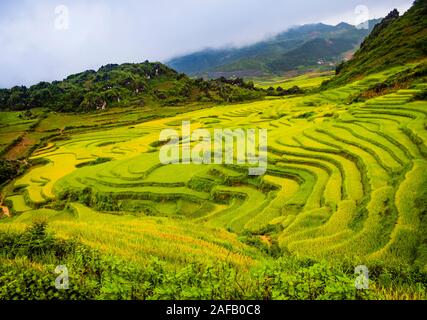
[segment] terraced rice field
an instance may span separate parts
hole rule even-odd
[[[371,99],[363,103],[347,104],[349,96],[361,92],[380,79],[385,78],[385,74],[376,74],[341,88],[299,97],[286,97],[242,104],[220,106],[129,126],[120,126],[73,134],[66,140],[58,140],[34,152],[33,157],[47,159],[49,163],[35,168],[14,182],[15,193],[8,197],[17,216],[9,221],[0,223],[0,228],[19,228],[35,216],[45,215],[54,222],[50,225],[65,237],[78,236],[86,243],[142,262],[151,255],[185,263],[193,259],[229,260],[240,265],[254,264],[255,250],[239,242],[238,235],[248,232],[276,241],[282,250],[297,256],[331,259],[352,259],[363,261],[374,259],[411,264],[416,262],[427,270],[427,252],[424,244],[425,236],[420,231],[427,223],[417,203],[425,191],[427,183],[427,130],[427,102],[411,100],[422,86]],[[216,128],[268,129],[268,169],[263,177],[249,177],[245,166],[231,165],[198,165],[194,164],[162,165],[159,160],[159,135],[161,130],[171,128],[180,130],[181,121],[191,121],[192,129],[204,128],[212,132]],[[103,163],[95,164],[97,159],[104,159]]]
[[[297,86],[303,89],[308,89],[318,87],[322,82],[331,78],[334,72],[329,71],[325,71],[327,72],[310,73],[290,78],[284,80],[284,79],[279,77],[271,79],[255,79],[256,85],[261,88],[267,89],[270,87],[276,88],[280,86],[284,89],[288,89],[294,86]]]

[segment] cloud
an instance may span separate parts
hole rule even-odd
[[[302,0],[298,1],[282,0],[132,0],[91,0],[27,1],[0,2],[0,87],[8,87],[20,84],[29,85],[42,81],[50,81],[64,78],[68,75],[88,69],[95,69],[104,64],[111,63],[138,62],[146,60],[163,61],[177,55],[208,47],[221,47],[226,45],[241,46],[263,39],[267,36],[284,30],[289,26],[320,21],[337,23],[343,20],[353,22],[356,17],[354,10],[357,5],[363,4],[369,8],[371,17],[381,17],[395,7],[405,10],[410,6],[411,1],[405,0],[321,0]],[[55,28],[56,23],[62,16],[55,13],[55,8],[63,4],[68,8],[69,26],[66,30]]]

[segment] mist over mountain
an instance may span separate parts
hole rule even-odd
[[[316,69],[332,69],[340,61],[350,56],[370,33],[374,27],[382,19],[375,19],[357,27],[343,22],[334,26],[321,23],[305,25],[294,27],[271,38],[242,48],[207,49],[172,59],[166,63],[178,71],[194,76],[201,76],[212,78],[221,76],[232,77],[258,76],[275,74],[279,75],[293,70]]]

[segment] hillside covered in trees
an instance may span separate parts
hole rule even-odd
[[[112,64],[101,67],[98,71],[90,70],[69,76],[64,81],[42,82],[29,88],[22,86],[16,86],[10,89],[0,89],[0,110],[26,110],[34,108],[45,107],[55,111],[66,112],[84,112],[118,106],[143,106],[147,104],[170,105],[193,102],[236,102],[260,98],[263,94],[262,90],[256,89],[252,83],[245,83],[241,79],[233,80],[220,79],[209,81],[191,79],[185,75],[177,72],[160,63],[151,63],[147,61],[139,64]]]
[[[394,66],[398,66],[423,59],[427,54],[427,0],[417,0],[411,8],[402,16],[396,9],[391,12],[383,19],[381,23],[377,24],[371,33],[365,40],[352,59],[337,66],[337,76],[330,83],[336,85],[344,84],[357,79],[368,74],[378,72]],[[424,67],[424,76],[426,71]]]

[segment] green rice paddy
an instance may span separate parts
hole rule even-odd
[[[63,237],[77,237],[90,246],[142,263],[152,256],[160,257],[175,264],[184,264],[190,261],[230,261],[237,265],[250,266],[262,255],[254,248],[239,241],[239,236],[249,233],[266,240],[269,246],[276,242],[283,253],[301,257],[331,260],[351,259],[365,263],[379,259],[391,264],[419,265],[427,272],[427,251],[423,233],[427,222],[419,205],[427,184],[426,131],[427,102],[411,100],[421,87],[398,91],[362,102],[349,104],[347,99],[394,72],[401,71],[403,67],[389,70],[336,89],[300,96],[275,98],[249,103],[222,105],[138,123],[141,114],[109,112],[101,116],[108,120],[87,130],[73,129],[66,139],[58,139],[33,152],[32,159],[46,159],[47,163],[34,168],[16,180],[6,197],[15,216],[0,222],[0,229],[21,229],[34,218],[44,216],[51,221],[50,227]],[[204,128],[211,132],[216,128],[268,129],[268,170],[263,177],[248,177],[246,168],[235,165],[162,165],[159,160],[158,138],[162,129],[178,129],[183,120],[191,121],[192,129]],[[84,123],[93,123],[99,116],[55,115],[42,121],[37,129],[43,133],[72,125],[77,128]],[[284,83],[292,85],[305,81],[307,87],[317,87],[326,77],[300,78]],[[10,138],[7,127],[1,126],[2,142]],[[134,124],[119,125],[130,117]],[[113,121],[118,121],[116,126],[107,125]],[[96,165],[98,159],[108,159]],[[7,120],[15,115],[6,114]],[[268,87],[272,83],[260,83]]]

